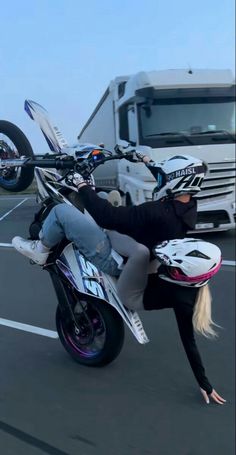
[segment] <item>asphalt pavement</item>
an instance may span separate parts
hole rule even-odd
[[[233,455],[235,451],[234,429],[235,419],[234,397],[235,337],[235,290],[234,286],[235,264],[235,238],[233,232],[206,234],[200,236],[218,244],[222,248],[224,264],[212,281],[213,307],[213,318],[222,328],[218,329],[219,337],[215,342],[198,336],[197,341],[204,363],[207,375],[215,388],[228,402],[222,406],[213,403],[206,405],[203,401],[182,347],[172,310],[140,313],[144,327],[150,339],[150,343],[144,346],[139,344],[127,330],[124,347],[116,361],[106,367],[93,369],[76,364],[65,351],[56,336],[55,321],[56,299],[49,275],[39,267],[30,265],[29,261],[9,247],[13,235],[28,236],[27,228],[36,209],[35,198],[31,195],[14,196],[0,196],[0,357],[1,361],[0,380],[0,455],[37,455],[41,454],[62,455]],[[40,335],[26,330],[35,327],[42,329]]]

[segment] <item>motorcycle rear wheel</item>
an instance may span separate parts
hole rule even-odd
[[[29,158],[33,158],[34,156],[30,143],[24,134],[17,126],[10,122],[4,120],[0,120],[0,159],[16,159],[22,156]],[[34,177],[34,172],[33,168],[6,168],[0,171],[0,187],[10,192],[19,192],[28,188],[32,182]]]
[[[81,364],[88,366],[99,367],[104,366],[114,361],[121,351],[124,341],[124,324],[122,319],[115,309],[103,301],[99,301],[92,299],[86,302],[86,317],[83,313],[75,314],[76,321],[81,330],[79,334],[72,321],[66,321],[62,314],[60,306],[57,307],[56,316],[56,326],[60,341],[66,350],[75,361]]]

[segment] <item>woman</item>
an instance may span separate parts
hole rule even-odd
[[[13,246],[20,252],[42,266],[45,263],[52,247],[58,243],[65,236],[75,244],[83,255],[102,270],[114,276],[120,276],[117,284],[117,288],[120,298],[127,307],[133,309],[138,308],[143,298],[143,293],[147,283],[147,275],[151,249],[159,242],[175,238],[183,238],[188,230],[194,229],[197,217],[197,202],[191,197],[200,191],[202,182],[206,172],[206,167],[202,161],[187,155],[182,155],[169,158],[160,163],[151,162],[146,156],[141,157],[155,177],[157,182],[154,193],[155,200],[131,207],[115,207],[106,200],[99,198],[95,192],[79,174],[73,174],[70,181],[77,187],[86,209],[93,218],[89,218],[75,208],[66,204],[60,204],[53,208],[44,223],[40,236],[41,241],[31,242],[16,236],[12,241]],[[113,256],[111,247],[120,254],[128,258],[127,262],[121,273]],[[101,228],[108,229],[107,234]]]
[[[194,336],[194,331],[206,337],[216,337],[217,335],[214,329],[214,324],[211,318],[211,296],[208,283],[211,277],[217,273],[221,265],[221,251],[216,245],[197,239],[185,238],[164,242],[154,248],[154,254],[161,263],[156,274],[152,274],[148,276],[148,283],[144,292],[143,305],[143,309],[148,310],[158,310],[168,308],[173,308],[177,322],[181,339],[193,372],[196,379],[200,387],[200,390],[207,404],[209,403],[209,397],[219,404],[223,404],[226,402],[214,389],[205,374],[205,372]]]

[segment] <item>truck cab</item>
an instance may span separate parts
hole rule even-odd
[[[106,148],[112,149],[122,140],[132,142],[138,150],[148,155],[155,161],[160,161],[169,156],[184,154],[198,157],[208,163],[208,173],[203,183],[201,192],[198,196],[198,219],[196,227],[197,231],[216,230],[226,230],[235,227],[235,85],[233,75],[230,70],[164,70],[162,71],[141,72],[131,76],[120,77],[111,82],[104,96],[80,134],[79,139],[105,143]],[[104,189],[118,188],[124,196],[126,204],[138,204],[152,199],[152,190],[156,183],[145,165],[129,163],[126,159],[98,169],[95,175],[98,186]]]

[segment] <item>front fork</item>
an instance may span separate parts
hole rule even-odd
[[[68,294],[68,286],[66,282],[62,279],[58,272],[56,265],[52,264],[45,267],[45,268],[49,273],[56,293],[59,306],[61,310],[63,317],[67,323],[72,322],[74,325],[77,336],[81,331],[77,321],[76,320],[74,313]],[[82,304],[81,307],[82,309]]]

